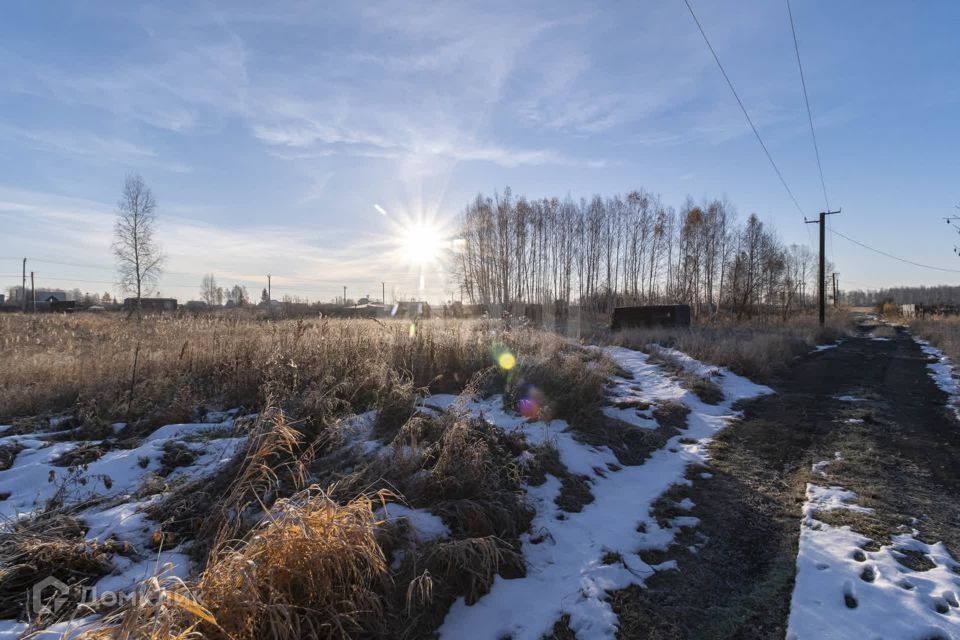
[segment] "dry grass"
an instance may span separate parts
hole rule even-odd
[[[162,408],[168,414],[190,413],[203,405],[257,406],[268,390],[311,408],[328,395],[373,406],[384,377],[396,371],[420,385],[455,385],[460,372],[471,372],[489,364],[487,338],[476,328],[466,324],[447,327],[425,321],[412,338],[405,323],[395,322],[383,324],[366,321],[262,321],[252,317],[148,317],[139,325],[114,316],[36,316],[9,314],[0,316],[0,356],[6,365],[0,371],[0,419],[74,408],[80,402],[95,405],[98,414],[116,418],[148,416]]]
[[[75,316],[3,314],[0,323],[0,422],[66,410],[74,411],[80,425],[103,430],[111,419],[138,422],[139,431],[192,418],[206,408],[242,406],[257,409],[271,395],[282,409],[302,420],[309,431],[321,431],[331,415],[382,407],[402,416],[412,389],[459,393],[474,374],[494,364],[494,352],[505,347],[523,358],[513,377],[527,369],[536,375],[538,368],[553,370],[574,348],[557,336],[522,327],[506,330],[499,322],[423,320],[412,335],[408,323],[400,321],[377,322],[366,320],[267,321],[254,316],[146,317],[140,325],[117,316]],[[507,379],[494,379],[492,391],[502,388]]]
[[[24,614],[25,606],[24,597],[36,583],[51,575],[78,591],[69,595],[80,599],[79,586],[91,584],[110,571],[109,554],[107,550],[87,543],[84,538],[85,529],[79,521],[67,513],[51,512],[33,518],[4,523],[0,536],[0,619],[18,618]]]
[[[189,541],[202,573],[188,585],[159,575],[140,586],[143,597],[109,614],[89,638],[341,638],[352,637],[413,638],[429,636],[457,596],[474,601],[487,591],[496,576],[517,577],[526,571],[518,543],[533,517],[522,490],[528,474],[516,461],[527,446],[523,439],[455,409],[437,417],[414,411],[418,399],[430,392],[503,393],[506,406],[536,389],[542,418],[582,416],[600,404],[610,366],[600,355],[554,335],[495,322],[422,322],[412,335],[408,323],[343,320],[269,322],[250,317],[146,318],[141,326],[113,317],[1,316],[0,355],[11,365],[0,371],[0,422],[14,418],[22,431],[50,428],[37,414],[72,411],[70,437],[107,438],[116,447],[109,422],[122,419],[130,424],[119,438],[132,442],[164,423],[196,419],[207,410],[240,406],[260,414],[248,429],[246,450],[211,478],[176,487],[155,476],[144,490],[166,494],[148,513],[159,524],[153,540],[159,548]],[[374,515],[375,497],[386,494],[440,516],[451,531],[449,538],[422,543],[402,522],[380,523]],[[373,409],[379,411],[374,433],[393,455],[374,457],[343,453],[340,426],[346,416]],[[163,457],[170,469],[187,462],[191,455],[173,444]],[[517,365],[507,371],[494,366],[503,350],[515,355]],[[0,451],[0,463],[18,453]],[[571,484],[571,508],[580,498]]]
[[[911,333],[929,342],[942,351],[955,362],[960,361],[960,316],[944,316],[915,320],[909,324],[909,329]]]
[[[677,378],[680,384],[691,391],[707,404],[719,404],[724,398],[721,387],[709,377],[689,371],[674,354],[665,350],[651,343],[647,348],[650,362],[656,363],[669,371],[673,376]]]
[[[257,523],[269,506],[280,497],[293,494],[303,488],[307,481],[306,466],[313,454],[313,447],[303,447],[302,434],[288,422],[283,412],[269,403],[251,427],[244,450],[212,478],[204,478],[179,486],[168,494],[164,500],[149,507],[146,512],[161,526],[154,536],[164,547],[185,539],[192,541],[192,551],[198,560],[204,561],[208,554],[224,548],[233,540],[240,538]]]
[[[757,381],[767,381],[785,370],[796,356],[809,352],[816,345],[834,341],[847,333],[847,321],[842,314],[829,314],[826,326],[820,327],[814,317],[796,317],[787,322],[778,322],[747,324],[721,324],[698,326],[687,329],[672,329],[626,330],[609,337],[614,343],[633,348],[643,349],[654,343],[677,349],[703,362],[724,367]]]
[[[210,612],[198,602],[196,597],[187,584],[169,573],[170,565],[162,568],[159,573],[138,585],[133,597],[99,621],[76,636],[77,640],[200,640],[206,636],[195,630],[203,622],[212,627],[217,628],[216,620]],[[49,635],[40,633],[40,638]],[[79,613],[85,612],[86,606]]]
[[[236,639],[350,638],[362,630],[369,618],[376,619],[382,612],[382,603],[374,589],[388,576],[385,558],[375,536],[377,523],[373,513],[374,501],[362,495],[345,505],[337,504],[316,487],[274,504],[266,525],[250,532],[236,549],[228,552],[207,567],[198,584],[197,590],[204,604],[217,621],[218,626],[208,630],[209,635],[218,636],[221,629],[225,637]]]

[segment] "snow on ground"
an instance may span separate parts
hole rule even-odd
[[[915,538],[916,532],[892,536],[892,543],[872,552],[862,548],[871,541],[847,527],[834,527],[815,519],[816,512],[843,509],[870,512],[856,503],[857,494],[839,487],[808,484],[800,535],[796,578],[788,624],[787,640],[960,640],[960,611],[957,596],[960,591],[960,576],[953,570],[959,566],[941,543],[926,545]],[[913,571],[896,560],[906,551],[923,553],[936,565],[928,571]],[[814,471],[827,476],[830,464],[841,459],[838,453],[833,459],[815,463]]]
[[[658,425],[651,412],[652,408],[647,398],[652,394],[641,386],[639,380],[627,378],[617,375],[611,378],[608,388],[608,395],[612,404],[603,408],[603,412],[605,416],[622,421],[637,427],[647,429],[656,429]],[[668,389],[661,388],[660,393],[667,393]],[[650,369],[655,370],[655,365],[649,364]]]
[[[461,597],[454,603],[439,631],[440,638],[489,638],[494,640],[508,636],[515,640],[539,640],[563,614],[570,614],[570,626],[580,639],[614,638],[618,620],[605,598],[608,591],[643,583],[654,571],[675,569],[673,561],[653,567],[640,560],[639,551],[666,548],[681,527],[696,526],[696,517],[677,517],[665,528],[661,528],[650,514],[652,503],[671,486],[683,482],[687,464],[704,461],[706,441],[737,415],[730,406],[738,399],[773,392],[721,369],[714,378],[724,391],[725,401],[718,405],[706,405],[639,352],[623,348],[608,348],[605,353],[633,377],[614,379],[611,397],[615,399],[628,393],[648,403],[670,399],[689,406],[688,428],[638,466],[620,466],[614,454],[606,447],[595,447],[578,442],[563,421],[531,422],[503,411],[499,396],[486,401],[468,400],[464,408],[479,413],[502,428],[523,430],[531,444],[553,443],[569,472],[589,476],[594,500],[578,513],[561,512],[553,502],[560,492],[561,482],[551,475],[543,485],[526,489],[528,498],[537,511],[529,534],[521,536],[522,550],[529,566],[525,578],[507,580],[497,576],[489,593],[469,607]],[[603,563],[612,554],[619,554],[623,562]],[[442,397],[440,406],[450,399]]]
[[[405,519],[415,531],[417,540],[421,542],[425,542],[449,536],[451,532],[441,518],[424,509],[414,509],[401,504],[389,503],[384,506],[378,508],[375,513],[375,517],[379,520],[391,521]]]
[[[111,559],[113,571],[92,585],[97,595],[112,591],[128,591],[139,582],[156,574],[166,566],[166,574],[186,578],[192,569],[190,559],[179,547],[155,553],[148,550],[148,542],[157,525],[147,519],[142,509],[163,498],[159,493],[136,501],[132,496],[150,476],[161,470],[164,444],[175,442],[193,451],[197,456],[189,465],[173,469],[166,480],[181,482],[210,475],[233,457],[246,441],[246,437],[235,434],[233,412],[208,414],[207,419],[217,422],[168,425],[157,429],[133,449],[109,449],[98,459],[83,465],[69,467],[52,464],[60,457],[82,447],[104,444],[100,441],[52,442],[50,433],[0,437],[0,444],[20,448],[10,468],[0,472],[0,494],[10,494],[0,504],[0,528],[43,508],[49,500],[56,498],[66,507],[79,506],[77,516],[88,529],[85,536],[88,544],[101,544],[111,536],[133,547],[132,555],[114,555]],[[19,637],[26,627],[12,620],[0,621],[0,639]],[[48,630],[42,637],[61,637]],[[58,432],[55,437],[62,438],[70,432]],[[84,509],[81,504],[89,500],[93,502]]]
[[[940,389],[944,391],[949,397],[949,404],[953,409],[959,420],[960,418],[960,385],[954,373],[951,360],[941,351],[926,341],[914,337],[915,341],[921,346],[922,350],[932,361],[927,364],[928,372]]]
[[[16,640],[22,637],[27,630],[29,625],[25,623],[18,622],[14,620],[2,620],[0,623],[0,640]]]
[[[861,402],[865,401],[864,399],[856,396],[850,395],[834,395],[833,398],[839,401],[846,402]]]
[[[82,466],[61,466],[53,464],[60,457],[86,445],[100,445],[98,441],[51,442],[34,436],[9,436],[0,438],[0,445],[8,444],[22,447],[10,468],[0,472],[0,495],[9,494],[6,500],[0,501],[0,517],[14,519],[41,509],[54,497],[61,497],[65,503],[76,503],[95,498],[106,498],[133,493],[141,487],[147,475],[160,471],[164,445],[177,439],[177,435],[193,434],[213,426],[232,427],[230,422],[220,425],[171,425],[158,429],[163,435],[150,434],[138,447],[127,449],[113,449],[105,453],[98,459]],[[169,477],[197,477],[205,475],[231,458],[245,441],[245,437],[233,437],[183,444],[200,455],[189,465],[175,470]]]
[[[842,460],[841,453],[835,451],[834,458],[818,462],[812,465],[812,473],[819,475],[826,475],[825,468],[834,462]]]

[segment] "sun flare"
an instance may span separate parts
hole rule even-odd
[[[401,231],[401,251],[408,261],[414,264],[428,264],[439,258],[444,247],[444,241],[440,230],[436,227],[428,224],[414,223],[407,226]]]

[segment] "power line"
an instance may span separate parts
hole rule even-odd
[[[943,272],[956,273],[960,273],[960,269],[953,269],[923,264],[899,257],[867,245],[848,236],[834,229],[830,229],[831,233],[841,237],[861,247],[892,259],[908,264],[919,267]]]
[[[828,212],[830,208],[825,182],[819,150],[812,118],[812,116],[799,49],[794,20],[790,3],[790,0],[786,0],[793,39],[801,82],[812,139],[826,207]]]
[[[685,0],[684,1],[703,38],[736,100],[770,163],[800,214],[805,217],[804,212],[771,155],[758,130],[754,124],[741,99],[708,38],[689,1]]]

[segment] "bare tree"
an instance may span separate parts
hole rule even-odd
[[[145,294],[149,294],[161,273],[164,256],[155,239],[156,215],[157,204],[150,189],[139,174],[131,174],[126,177],[121,198],[118,204],[118,216],[115,224],[113,250],[120,280],[119,284],[124,291],[135,295],[139,312],[142,298]]]
[[[214,274],[210,273],[204,276],[202,281],[200,293],[202,300],[210,306],[222,306],[224,294],[222,288],[218,287]]]

